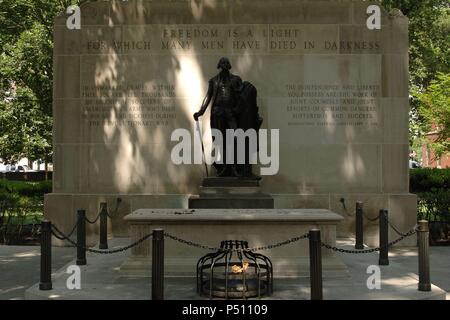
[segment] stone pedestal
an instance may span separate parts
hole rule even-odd
[[[212,177],[210,178],[205,178],[202,183],[199,190],[199,195],[195,195],[190,197],[188,202],[189,208],[196,209],[208,209],[210,208],[217,209],[274,209],[274,199],[269,195],[261,192],[259,182],[258,180],[232,177]]]
[[[193,210],[169,209],[140,209],[123,218],[128,222],[130,235],[133,241],[137,240],[157,228],[162,228],[166,232],[179,238],[212,247],[218,247],[222,240],[247,240],[250,247],[258,247],[278,243],[297,236],[303,235],[313,228],[320,228],[322,236],[322,241],[328,244],[334,245],[336,237],[336,225],[342,220],[340,216],[328,210],[312,209],[243,209],[239,210],[221,209],[197,209]],[[309,257],[308,240],[304,239],[293,243],[269,250],[260,251],[271,259],[274,267],[274,277],[309,277]],[[190,246],[165,237],[165,276],[170,277],[196,277],[196,263],[201,256],[205,255],[209,251]],[[120,273],[129,276],[150,276],[151,268],[151,241],[146,241],[132,249],[131,257],[121,267]],[[346,266],[331,252],[324,249],[322,253],[323,259],[323,271],[325,277],[347,276]]]

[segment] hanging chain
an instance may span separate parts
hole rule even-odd
[[[109,213],[106,207],[106,215],[111,219],[115,218],[119,209],[120,205],[122,201],[121,199],[120,201],[116,201],[116,207],[113,214],[109,214]],[[86,217],[85,219],[88,223],[93,224],[95,224],[101,216],[102,215],[102,211],[101,209],[97,216],[93,221],[91,221]]]
[[[265,246],[258,247],[245,249],[242,251],[252,251],[250,252],[260,251],[269,250],[277,248],[305,239],[309,237],[309,233],[305,233],[305,234],[301,236],[295,237],[289,239],[278,243]]]
[[[404,234],[397,239],[391,242],[390,242],[385,246],[380,247],[361,250],[350,250],[339,248],[338,247],[329,245],[322,242],[321,245],[326,248],[333,251],[342,253],[357,254],[364,254],[376,252],[387,247],[388,248],[403,240],[408,237],[413,235],[417,232],[416,227],[414,227],[408,232]]]
[[[76,229],[77,229],[78,223],[80,218],[78,216],[75,224],[72,229],[68,235],[64,235],[65,237],[70,238],[73,234]],[[56,235],[54,236],[60,240],[65,240],[65,239]],[[63,233],[61,232],[60,232],[61,234]],[[56,229],[56,226],[55,227]]]
[[[386,215],[386,220],[388,224],[394,231],[397,235],[402,236],[404,236],[408,233],[403,233],[398,230],[391,222],[387,216]],[[363,216],[368,220],[372,222],[374,222],[380,219],[381,215],[380,213],[377,217],[373,218],[368,217],[363,211]]]
[[[52,225],[52,234],[57,238],[61,240],[66,240],[71,243],[74,247],[85,249],[87,251],[92,253],[105,254],[112,254],[122,252],[130,249],[140,244],[151,237],[152,237],[152,233],[148,234],[136,241],[124,247],[108,250],[98,250],[78,245],[77,243],[69,238],[60,231],[56,226]]]
[[[375,218],[371,218],[367,216],[364,212],[363,210],[363,216],[369,221],[374,222],[380,219],[380,214],[376,217]]]
[[[52,235],[54,236],[58,239],[62,241],[69,240],[67,241],[71,241],[71,239],[65,236],[61,236],[52,230]],[[56,229],[56,227],[53,226],[51,227]]]
[[[175,241],[183,244],[201,249],[203,249],[213,251],[218,251],[222,249],[216,247],[212,247],[205,245],[193,242],[194,241],[185,240],[175,236],[168,233],[164,233],[164,237],[165,236]]]
[[[212,247],[205,245],[193,242],[194,241],[185,240],[175,236],[168,233],[163,234],[169,238],[180,243],[197,248],[202,249],[213,251],[249,251],[253,252],[274,249],[286,245],[296,242],[300,240],[308,238],[308,233],[298,237],[294,237],[290,239],[277,243],[265,246],[257,247],[253,248],[239,249],[229,249],[225,250],[222,248]]]
[[[99,217],[100,219],[101,211],[93,221],[89,220],[85,215],[85,221],[89,223],[90,224],[94,224],[98,221]]]
[[[68,236],[63,233],[53,224],[52,234],[57,238],[61,240],[66,240],[76,247],[84,249],[89,252],[103,254],[111,254],[125,251],[140,244],[151,237],[153,233],[151,233],[128,245],[117,249],[109,250],[98,250],[80,246],[74,241],[69,238],[75,229],[76,225]],[[376,252],[386,247],[390,247],[410,236],[414,235],[417,231],[417,225],[405,234],[400,232],[388,221],[389,225],[401,236],[393,241],[389,242],[386,246],[361,250],[349,250],[326,244],[321,241],[321,246],[333,251],[342,253],[359,254],[364,254]],[[287,240],[273,244],[258,247],[242,249],[226,249],[229,251],[247,251],[254,252],[275,249],[305,239],[309,238],[309,233],[302,234],[304,235],[291,238]],[[224,248],[213,247],[180,238],[166,232],[165,231],[164,236],[177,242],[193,247],[206,250],[215,251],[224,251]],[[376,219],[379,219],[379,215]]]
[[[77,228],[79,220],[79,217],[77,217],[77,220],[71,231],[71,232],[66,236],[70,238],[74,232]]]
[[[116,216],[121,203],[122,203],[122,200],[116,200],[116,207],[113,214],[110,215],[107,209],[106,212],[106,213],[109,218],[112,219]],[[118,199],[120,199],[119,197]]]
[[[388,223],[388,224],[394,231],[396,233],[400,236],[404,236],[407,234],[401,232],[392,224],[390,220],[386,217],[386,219]],[[417,229],[418,225],[417,225],[413,228]]]

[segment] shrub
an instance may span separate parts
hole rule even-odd
[[[437,169],[426,168],[422,169],[413,169],[410,173],[410,191],[417,194],[418,198],[418,219],[426,219],[430,221],[445,221],[450,222],[450,169]]]
[[[438,191],[434,192],[426,192],[418,194],[418,219],[425,219],[429,221],[441,221],[450,222],[450,190],[439,189]]]
[[[43,195],[52,191],[52,182],[50,181],[31,182],[19,181],[11,181],[2,179],[0,182],[0,193],[12,193],[17,194],[21,196],[32,197],[39,197]]]
[[[415,193],[427,192],[431,192],[436,191],[440,189],[450,189],[450,169],[442,169],[426,168],[421,169],[414,169],[410,170],[410,192]]]
[[[37,231],[36,224],[41,218],[43,214],[43,202],[44,194],[51,192],[52,186],[51,181],[33,182],[0,180],[0,243],[7,244],[20,244],[25,243],[23,237],[31,234],[32,239]],[[27,231],[31,228],[31,233]]]
[[[44,194],[50,193],[52,189],[52,185],[51,181],[31,182],[18,181],[0,180],[0,205],[3,209],[7,208],[11,211],[15,207],[30,210],[34,207],[42,207],[43,204]]]

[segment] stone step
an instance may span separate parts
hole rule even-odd
[[[211,196],[203,197],[193,196],[188,199],[188,204],[190,209],[274,209],[274,199],[268,195],[260,194],[256,195],[240,195],[223,197],[219,196]]]
[[[260,187],[200,187],[199,192],[200,196],[206,196],[204,197],[213,196],[217,196],[250,195],[261,194],[261,192]]]
[[[202,183],[202,187],[259,187],[259,181],[254,179],[249,179],[233,177],[208,177],[210,178],[205,178]]]

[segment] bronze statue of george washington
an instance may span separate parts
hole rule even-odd
[[[258,115],[257,98],[257,90],[250,82],[243,82],[239,76],[230,73],[231,65],[228,58],[221,58],[217,67],[220,71],[218,74],[209,80],[208,90],[201,107],[199,111],[194,114],[194,119],[197,121],[199,117],[203,115],[210,103],[212,105],[210,121],[211,128],[219,130],[222,134],[224,142],[227,129],[242,129],[245,131],[249,129],[254,129],[257,133],[262,123],[262,118]],[[245,155],[245,164],[236,164],[236,140],[233,144],[235,158],[232,164],[226,162],[227,143],[223,144],[222,163],[215,162],[213,165],[217,172],[217,176],[222,177],[239,177],[251,179],[261,179],[252,173],[252,166],[249,162],[249,153],[248,140],[246,140]]]

